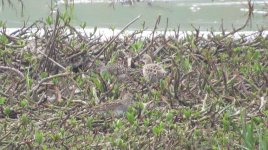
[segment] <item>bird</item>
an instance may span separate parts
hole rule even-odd
[[[124,66],[124,65],[120,63],[115,63],[117,64],[109,64],[105,66],[102,66],[100,70],[101,73],[107,72],[113,75],[119,76],[118,75],[126,74],[128,72],[128,68]]]
[[[101,74],[105,74],[105,72],[109,73],[111,75],[116,76],[117,80],[120,82],[130,82],[131,80],[131,76],[135,70],[136,69],[125,67],[123,64],[117,63],[113,64],[109,64],[105,66],[103,66],[100,68],[100,72]]]
[[[127,64],[125,65],[124,61],[119,61],[113,64],[109,64],[105,65],[104,63],[101,63],[98,68],[98,70],[100,73],[101,74],[109,73],[109,74],[117,77],[118,81],[126,83],[128,83],[132,82],[133,78],[135,78],[135,76],[139,76],[142,75],[141,69],[139,68],[135,68],[135,66],[132,61],[132,57],[127,57]]]
[[[109,113],[109,112],[116,117],[119,117],[123,115],[127,112],[129,107],[133,105],[135,102],[133,94],[129,92],[125,92],[121,99],[116,100],[112,102],[103,103],[103,104],[96,106],[91,109],[91,112],[94,114],[102,114]]]
[[[110,74],[111,75],[116,76],[120,79],[125,80],[127,80],[129,73],[132,69],[131,67],[131,63],[132,63],[130,58],[131,58],[130,56],[123,51],[122,50],[117,52],[115,58],[112,59],[114,60],[118,60],[114,63],[109,63],[105,65],[106,64],[102,62],[98,65],[98,69],[96,70],[99,70],[100,74],[102,74],[106,72]],[[126,60],[127,57],[127,62]]]
[[[153,63],[152,59],[149,54],[144,54],[142,58],[142,60],[145,64],[142,68],[142,72],[144,77],[147,82],[153,83],[158,82],[159,82],[161,78],[162,80],[167,74],[167,73],[164,69],[160,64]]]

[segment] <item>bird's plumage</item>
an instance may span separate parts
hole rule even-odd
[[[133,94],[129,93],[125,93],[122,98],[117,100],[113,102],[110,102],[99,105],[91,109],[94,114],[101,114],[110,112],[114,114],[116,116],[120,116],[124,114],[128,109],[128,107],[129,107],[135,103]]]
[[[167,73],[163,68],[161,65],[154,63],[152,61],[151,57],[149,55],[145,54],[142,59],[142,60],[145,64],[142,69],[143,75],[145,79],[146,80],[153,83],[153,82],[157,82],[161,79],[165,77]]]
[[[117,75],[126,74],[128,72],[128,68],[121,64],[117,63],[118,64],[110,64],[102,67],[101,69],[101,73],[106,71],[113,75]]]

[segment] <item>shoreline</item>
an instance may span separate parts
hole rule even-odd
[[[104,40],[112,37],[118,34],[121,30],[119,29],[114,29],[114,30],[107,28],[97,28],[96,32],[94,36],[95,37],[100,37],[101,35],[101,39]],[[259,31],[238,31],[240,32],[236,32],[233,36],[234,39],[237,39],[241,37],[241,35],[243,35],[247,37],[247,39],[254,39],[254,37],[259,35]],[[166,37],[175,37],[175,33],[176,34],[174,30],[170,30],[166,31],[166,35],[164,30],[158,30],[156,32],[155,30],[154,36],[164,35],[165,34]],[[84,35],[86,34],[88,36],[94,33],[94,28],[87,28],[83,29],[79,28],[76,28],[77,31]],[[142,38],[147,38],[152,36],[152,30],[145,30],[141,33],[136,34],[136,36],[138,36]],[[182,39],[186,37],[188,35],[190,35],[194,33],[194,31],[179,31],[179,35],[178,39]],[[119,38],[123,38],[125,36],[135,33],[134,32],[139,31],[141,30],[125,30],[119,37]],[[212,31],[200,31],[200,36],[206,38],[212,35],[211,32]],[[21,28],[6,28],[6,32],[7,34],[11,34],[20,29]],[[266,30],[267,31],[263,31],[262,35],[263,37],[268,36],[268,31]],[[223,33],[219,31],[217,31],[212,32],[216,35],[220,35]],[[36,32],[36,28],[34,28],[33,27],[32,32]],[[43,31],[39,31],[41,35],[45,33]],[[226,31],[225,34],[231,33]],[[2,31],[2,29],[0,29],[1,33]]]

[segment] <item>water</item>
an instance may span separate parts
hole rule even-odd
[[[123,27],[134,18],[141,14],[139,21],[132,25],[129,29],[141,29],[144,21],[145,21],[145,26],[149,29],[153,29],[155,23],[158,16],[161,15],[161,22],[158,29],[164,29],[166,25],[166,19],[169,19],[168,29],[173,29],[180,25],[180,29],[185,31],[188,30],[193,30],[192,25],[199,28],[204,31],[212,29],[218,31],[223,20],[225,29],[231,30],[232,26],[239,27],[245,23],[247,11],[247,1],[243,0],[214,0],[214,2],[211,0],[180,0],[165,2],[152,2],[152,5],[148,5],[147,2],[141,2],[131,6],[127,5],[115,4],[114,7],[107,3],[94,3],[82,1],[81,0],[74,4],[74,11],[72,23],[73,25],[78,26],[84,22],[86,22],[88,28],[96,27],[106,28],[115,27],[119,29]],[[30,24],[39,19],[44,19],[53,12],[50,8],[51,6],[51,1],[47,0],[26,0],[24,3],[24,16],[20,14],[21,10],[20,6],[17,2],[12,9],[6,5],[0,8],[0,20],[5,21],[9,28],[20,27],[22,26],[24,21]],[[265,2],[268,3],[268,0],[255,0],[255,6],[254,17],[252,21],[252,25],[246,28],[246,30],[257,30],[261,27],[268,28],[268,17],[264,17],[268,13],[268,8],[265,8]],[[64,10],[64,5],[59,1],[56,6],[62,11]],[[54,7],[56,3],[53,2]]]

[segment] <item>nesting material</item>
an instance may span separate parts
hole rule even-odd
[[[142,61],[146,64],[143,66],[142,73],[143,71],[143,75],[145,79],[145,80],[151,83],[159,82],[160,80],[161,79],[165,77],[167,73],[163,68],[161,65],[157,64],[152,62],[152,58],[147,54],[143,54],[145,55],[143,56]]]

